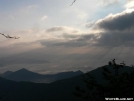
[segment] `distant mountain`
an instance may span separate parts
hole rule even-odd
[[[85,100],[78,98],[73,95],[73,91],[75,91],[76,84],[83,88],[86,88],[86,84],[83,82],[81,74],[80,76],[76,76],[71,78],[66,79],[57,81],[49,84],[38,83],[22,82],[18,82],[7,80],[3,78],[0,77],[0,93],[1,101],[85,101]],[[102,74],[103,67],[99,67],[99,68],[93,70],[87,73],[94,76],[95,76],[100,83],[102,80],[103,82],[101,72]],[[129,67],[125,66],[125,67],[120,69],[120,73],[126,72],[130,72],[130,71],[134,70],[134,68]],[[112,71],[113,71],[112,67],[108,66],[105,66]]]
[[[11,71],[7,71],[4,73],[0,75],[2,76],[6,76],[12,74],[10,73],[14,73]]]
[[[68,72],[62,72],[57,74],[45,75],[40,74],[32,72],[23,68],[24,69],[21,69],[17,71],[13,72],[9,71],[2,74],[1,77],[11,80],[16,81],[28,81],[38,83],[48,83],[63,79],[69,78],[72,77],[83,74],[84,73],[80,71],[72,72],[74,71]]]
[[[82,99],[78,98],[73,95],[73,91],[75,91],[76,84],[84,88],[86,87],[86,86],[82,80],[82,76],[76,76],[74,77],[62,80],[57,81],[49,84],[38,83],[22,82],[15,82],[1,78],[0,79],[0,89],[1,89],[0,93],[1,101],[85,101]],[[99,68],[93,70],[87,73],[96,77],[100,83],[102,81],[102,77],[101,72],[102,74],[103,67],[99,67]],[[125,66],[127,67],[121,69],[120,72],[121,73],[125,72],[129,72],[133,70],[134,70],[134,68],[129,67]],[[17,72],[22,73],[20,72],[25,73],[30,72],[24,69],[23,69],[15,72],[19,73]],[[113,71],[112,67],[108,66],[105,66],[112,71]]]

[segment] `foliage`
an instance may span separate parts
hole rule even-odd
[[[122,68],[128,68],[126,67],[124,62],[120,64],[121,65],[115,63],[115,59],[114,59],[108,63],[110,67],[114,69],[114,70],[113,74],[106,66],[104,67],[103,68],[102,76],[104,81],[105,79],[105,83],[101,83],[103,84],[97,82],[96,78],[92,76],[88,73],[87,72],[84,76],[83,74],[84,82],[86,83],[87,87],[87,89],[85,90],[78,86],[76,88],[76,92],[74,94],[78,97],[84,98],[85,100],[96,101],[104,101],[106,97],[107,98],[126,98],[131,97],[131,99],[134,95],[134,71],[129,72],[131,73],[126,72],[122,73],[119,73],[119,70]]]

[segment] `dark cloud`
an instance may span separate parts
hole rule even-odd
[[[57,41],[40,41],[41,45],[49,47],[61,46],[66,47],[75,47],[73,48],[77,47],[81,47],[84,46],[89,45],[89,43],[85,41],[69,40],[65,42],[64,40],[64,42],[62,41],[63,42]]]
[[[124,46],[127,47],[133,47],[134,41],[134,36],[133,32],[128,32],[130,31],[126,32],[121,31],[123,32],[116,31],[118,32],[116,32],[112,31],[114,32],[110,31],[112,32],[105,32],[101,33],[101,37],[98,39],[96,39],[96,42],[98,42],[94,45],[101,46],[116,47]]]
[[[75,41],[84,41],[95,40],[96,36],[95,38],[95,34],[86,34],[88,35],[83,35],[79,38]]]
[[[71,47],[77,47],[90,46],[92,45],[92,41],[94,41],[96,37],[95,36],[94,34],[90,34],[86,35],[81,35],[78,39],[70,40],[66,42],[62,42],[54,44],[54,46],[58,46]]]
[[[110,15],[97,23],[96,22],[95,29],[103,29],[107,31],[111,31],[115,30],[113,31],[118,30],[118,31],[127,30],[134,30],[134,11],[130,13],[127,13],[123,12],[114,16]]]
[[[66,29],[64,27],[60,27],[56,26],[58,27],[53,27],[46,30],[46,32],[50,33],[48,32],[53,32],[62,31]]]
[[[134,41],[134,12],[128,13],[126,13],[125,11],[119,14],[111,15],[110,15],[105,18],[102,20],[98,20],[95,25],[93,29],[97,30],[99,31],[103,29],[104,30],[100,32],[97,34],[101,37],[98,38],[94,36],[93,41],[94,39],[95,43],[91,44],[98,47],[104,47],[102,46],[111,47],[119,47],[123,46],[128,47],[133,47]]]
[[[89,43],[84,41],[82,42],[83,41],[79,41],[71,40],[73,41],[63,42],[55,44],[52,45],[57,46],[72,47],[80,47],[84,46],[89,45]]]
[[[63,38],[68,39],[73,39],[78,38],[82,35],[76,35],[68,33],[63,33],[62,36]]]
[[[66,27],[66,26],[55,26],[55,27],[53,27],[46,30],[46,33],[57,33],[57,35],[59,35],[64,37],[65,36],[65,37],[76,37],[76,36],[79,36],[79,33],[81,33],[82,34],[82,32],[80,30],[77,29],[74,29],[70,27]],[[58,33],[57,32],[58,32]]]
[[[41,45],[50,47],[57,46],[71,47],[75,47],[73,48],[77,47],[81,47],[90,45],[92,44],[88,41],[94,40],[95,36],[94,34],[84,35],[74,35],[64,34],[63,33],[64,37],[69,38],[71,38],[71,40],[62,41],[56,40],[50,40],[52,41],[46,40],[39,40],[38,42],[42,43],[41,44]]]

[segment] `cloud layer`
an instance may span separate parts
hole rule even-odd
[[[111,14],[109,15],[105,18],[96,22],[96,26],[95,24],[96,29],[103,29],[107,31],[107,30],[110,31],[123,31],[121,30],[125,31],[123,30],[129,30],[127,31],[133,30],[134,24],[133,19],[134,21],[134,12],[129,13],[125,12],[121,12],[123,13],[115,14],[116,15]]]
[[[114,58],[119,62],[125,61],[128,65],[133,64],[133,56],[134,56],[133,52],[134,48],[133,49],[134,41],[134,17],[133,2],[128,0],[128,3],[124,6],[125,10],[119,13],[108,14],[106,17],[100,18],[97,21],[94,17],[94,21],[87,15],[86,11],[80,10],[73,5],[72,10],[65,9],[57,13],[56,20],[53,18],[52,20],[52,13],[43,14],[39,14],[39,21],[48,25],[47,27],[39,27],[38,24],[34,26],[36,27],[26,29],[24,30],[23,28],[14,30],[14,29],[2,32],[14,36],[20,36],[20,39],[17,40],[7,39],[1,36],[0,53],[0,71],[3,72],[7,70],[16,70],[21,68],[25,68],[41,73],[54,73],[64,71],[76,70],[81,69],[79,70],[87,71],[100,66],[105,65],[109,61]],[[88,24],[88,22],[81,22],[81,24],[86,23],[85,25],[90,29],[88,30],[81,30],[76,26],[69,24],[65,23],[70,22],[74,20],[77,22],[78,20],[82,21],[86,18],[90,19]],[[120,0],[107,1],[103,0],[103,6],[108,7],[116,4],[120,4]],[[26,15],[30,13],[34,14],[35,12],[31,9],[36,9],[37,10],[39,6],[29,6],[24,8],[29,9]],[[62,23],[56,24],[59,20],[59,13],[63,14],[61,22],[66,22]],[[65,21],[67,12],[71,20]],[[49,27],[50,21],[49,23],[50,18],[53,23],[53,26]],[[100,7],[98,2],[94,7]],[[78,23],[73,22],[73,24],[80,25],[79,21]],[[13,19],[15,16],[9,16]],[[60,7],[55,10],[59,11]],[[75,14],[80,16],[73,16]],[[62,26],[65,24],[67,26]]]

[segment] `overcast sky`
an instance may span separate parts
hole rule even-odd
[[[0,33],[4,33],[5,35],[16,36],[20,37],[20,39],[8,39],[1,35],[0,38],[0,73],[4,72],[8,70],[15,71],[24,68],[35,72],[48,74],[49,73],[54,73],[66,71],[72,71],[81,70],[85,72],[90,70],[107,64],[111,59],[115,58],[117,61],[119,63],[123,61],[128,65],[134,64],[134,4],[134,0],[78,0],[71,6],[70,6],[73,0],[0,0]]]

